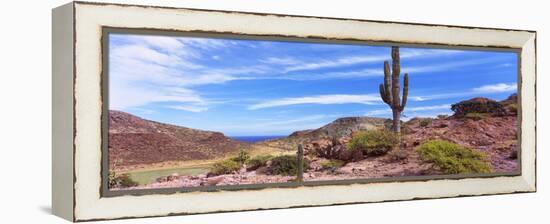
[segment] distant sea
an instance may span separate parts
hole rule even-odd
[[[281,138],[288,137],[286,136],[231,136],[232,139],[244,142],[254,143],[267,140],[271,140]]]

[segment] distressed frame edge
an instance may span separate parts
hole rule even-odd
[[[520,191],[509,192],[501,193],[495,193],[498,194],[516,193],[525,192],[536,192],[536,164],[534,165],[534,177],[531,189]],[[535,78],[535,82],[534,84],[536,88],[536,31],[526,31],[534,34],[535,38],[533,39],[534,45],[534,50],[533,48],[535,54],[533,58],[534,60],[534,66],[535,72],[532,74]],[[137,216],[114,218],[105,218],[108,219],[132,218],[141,217],[152,217],[172,215],[195,214],[204,214],[202,213],[183,213],[179,214],[169,213],[164,215],[142,216]],[[78,219],[75,211],[74,217],[74,221],[81,221],[102,220],[106,220],[101,218],[95,219]],[[325,204],[328,205],[351,204],[362,203],[373,203],[369,201],[364,202],[342,203],[329,204]],[[306,205],[304,206],[291,206],[287,208],[300,207],[324,206],[326,205]],[[459,195],[457,196],[448,196],[451,197],[479,196],[477,195]],[[536,154],[536,130],[534,131],[535,143],[534,141],[535,146],[534,150]],[[230,212],[234,210],[228,211],[223,211],[218,211],[208,212],[206,213],[223,212]],[[526,184],[531,185],[529,180],[525,179],[524,180]],[[535,93],[535,97],[532,101],[536,104],[536,91]],[[267,208],[269,209],[286,208],[284,207],[276,207],[274,208]],[[236,211],[249,211],[249,209],[243,209],[244,210],[235,210]],[[536,108],[534,108],[535,118],[536,122]],[[259,209],[250,209],[251,210],[266,210],[261,208]],[[411,199],[401,199],[404,200],[415,200],[415,198]],[[400,200],[386,200],[389,201],[402,201]],[[155,8],[157,7],[150,6],[147,8]],[[446,197],[434,197],[437,198],[448,198]],[[528,41],[524,44],[527,44],[532,41]],[[384,200],[380,201],[374,201],[377,202],[384,202]],[[84,3],[85,5],[89,5],[88,3]],[[75,178],[76,176],[76,169],[75,171]],[[426,198],[419,198],[422,199],[428,199]],[[249,13],[243,13],[246,14],[251,14]],[[397,23],[400,24],[405,24],[403,23]],[[481,195],[486,195],[484,194],[478,194]],[[488,194],[491,195],[496,195],[494,194]],[[525,31],[524,29],[520,31]],[[76,119],[76,116],[73,118]],[[76,32],[76,28],[74,31]],[[76,101],[76,94],[75,99]],[[75,206],[76,208],[76,201]]]
[[[51,11],[52,63],[51,73],[52,101],[51,103],[52,107],[52,137],[51,150],[52,154],[51,159],[52,165],[51,170],[52,174],[51,193],[51,199],[52,213],[57,216],[70,221],[76,221],[74,209],[75,205],[74,182],[74,94],[74,42],[74,35],[75,25],[74,21],[75,3],[71,2],[52,9]]]
[[[493,27],[480,27],[474,26],[452,25],[440,24],[432,23],[410,22],[397,21],[377,20],[366,19],[348,18],[337,17],[317,16],[313,16],[294,14],[268,13],[263,12],[245,11],[236,11],[215,9],[199,8],[180,7],[162,6],[156,6],[136,3],[136,4],[105,2],[80,1],[72,1],[76,4],[86,5],[109,6],[138,7],[143,8],[164,9],[187,10],[193,11],[212,12],[235,14],[237,14],[267,16],[286,17],[305,18],[319,19],[336,20],[347,21],[370,22],[390,24],[415,25],[422,26],[431,26],[453,28],[475,29],[508,31],[527,32],[536,33],[536,30],[524,29],[517,29]]]

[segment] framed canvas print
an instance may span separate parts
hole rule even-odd
[[[72,221],[80,221],[267,209],[528,192],[536,192],[536,78],[536,31],[389,22],[128,5],[75,2],[53,9],[53,213]]]

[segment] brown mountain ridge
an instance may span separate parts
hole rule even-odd
[[[249,146],[249,144],[231,139],[220,132],[206,131],[161,123],[140,118],[125,112],[109,110],[109,137],[108,141],[109,153],[109,164],[119,166],[146,164],[169,161],[183,160],[206,159],[216,158]]]

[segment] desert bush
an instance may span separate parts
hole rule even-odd
[[[371,131],[364,131],[360,132],[354,136],[348,144],[348,148],[352,150],[361,150],[367,155],[381,155],[386,153],[392,149],[395,146],[399,144],[399,139],[398,135],[393,132],[385,130],[375,130]]]
[[[321,162],[320,165],[322,169],[334,169],[342,167],[345,163],[344,161],[340,160],[332,159],[334,160],[329,160]]]
[[[422,127],[425,127],[431,124],[432,123],[432,119],[430,118],[424,118],[426,119],[422,119],[420,122],[420,126]]]
[[[311,148],[312,149],[308,151],[313,151],[314,154],[318,157],[329,159],[333,159],[338,158],[339,154],[340,156],[341,151],[345,149],[344,145],[341,144],[337,138],[333,138],[330,140],[326,139],[321,141],[315,142],[314,142],[307,148]]]
[[[124,188],[138,186],[138,183],[131,179],[132,178],[128,175],[130,174],[121,174],[119,175],[114,172],[115,171],[110,171],[109,173],[108,182],[109,188],[117,188],[121,187]]]
[[[238,152],[237,156],[231,158],[231,160],[232,160],[240,164],[241,165],[246,163],[249,158],[250,160],[250,154],[246,151],[242,149]]]
[[[296,175],[297,173],[297,159],[295,155],[281,155],[283,156],[278,156],[273,158],[271,161],[272,161],[271,168],[272,174],[279,175]],[[305,171],[308,167],[308,162],[304,161],[303,166]]]
[[[247,165],[247,169],[252,170],[258,169],[259,167],[266,166],[267,162],[273,158],[273,156],[269,155],[258,155],[247,160],[246,165]]]
[[[422,160],[426,162],[432,163],[441,170],[448,174],[473,173],[489,173],[491,170],[484,153],[475,151],[469,148],[450,142],[442,140],[431,140],[420,145],[416,150]]]
[[[467,113],[464,117],[468,119],[476,120],[477,122],[477,120],[481,120],[485,118],[490,117],[490,114],[486,113],[481,113],[469,112],[471,113]]]
[[[232,159],[226,159],[216,162],[212,165],[211,173],[215,175],[229,174],[240,169],[241,164],[240,166],[239,162],[235,161],[234,158],[230,158]]]

